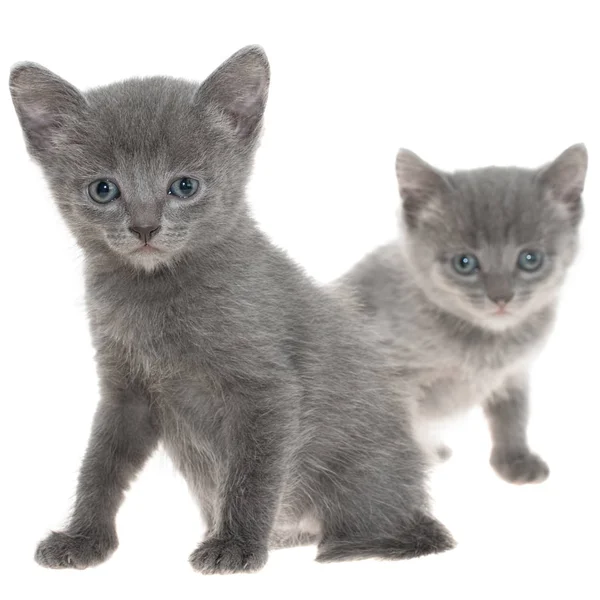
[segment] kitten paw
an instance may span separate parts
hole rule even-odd
[[[116,550],[118,543],[116,533],[108,531],[101,531],[71,533],[65,532],[53,532],[44,540],[40,542],[36,550],[35,557],[36,562],[42,566],[49,568],[67,568],[82,569],[99,564],[107,559]]]
[[[548,465],[538,456],[532,453],[528,450],[504,450],[494,449],[490,459],[490,463],[499,476],[510,483],[518,484],[537,483],[541,483],[547,479],[550,471]]]
[[[452,454],[452,450],[449,446],[445,445],[440,445],[436,447],[435,451],[438,461],[442,462],[446,462],[451,458]]]
[[[260,570],[267,563],[268,552],[266,547],[260,547],[233,539],[207,539],[192,554],[189,560],[195,570],[205,574],[247,573]]]

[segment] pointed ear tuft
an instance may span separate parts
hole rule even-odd
[[[414,228],[418,223],[425,209],[431,210],[434,203],[446,192],[450,191],[450,185],[443,173],[427,163],[410,150],[402,149],[398,153],[396,159],[396,172],[400,193],[403,203],[403,210],[404,218],[408,226]]]
[[[15,66],[11,71],[9,83],[12,99],[24,133],[30,153],[39,159],[46,151],[52,147],[56,136],[60,131],[67,119],[76,114],[80,113],[85,105],[85,100],[79,91],[73,86],[50,71],[41,66],[34,63],[22,63]]]
[[[581,196],[584,188],[588,162],[587,150],[584,144],[577,144],[568,148],[551,163],[540,170],[539,180],[544,189],[554,201],[559,203],[567,209],[574,222],[578,222],[582,215],[582,205]]]
[[[267,99],[270,76],[270,72],[268,60],[264,51],[260,46],[248,46],[237,52],[226,61],[201,85],[196,94],[195,101],[196,105],[214,107],[225,117],[228,124],[238,139],[249,139],[254,137],[259,131]]]

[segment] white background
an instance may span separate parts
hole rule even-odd
[[[573,142],[587,142],[590,157],[582,251],[565,289],[558,325],[534,372],[531,441],[553,469],[549,481],[537,487],[513,487],[499,480],[487,465],[489,442],[482,416],[475,414],[454,433],[454,458],[436,472],[431,483],[438,515],[455,534],[459,548],[444,555],[399,563],[369,562],[317,566],[314,547],[274,552],[263,572],[250,576],[205,577],[191,571],[186,558],[201,538],[201,524],[186,488],[163,454],[156,455],[132,488],[118,518],[120,549],[105,565],[82,572],[44,570],[32,561],[36,542],[66,518],[97,397],[94,366],[83,307],[80,253],[60,220],[37,167],[28,158],[6,87],[0,95],[2,162],[1,394],[0,595],[4,598],[177,598],[280,597],[299,594],[315,597],[461,598],[599,598],[598,421],[600,211],[598,206],[600,151],[598,72],[598,29],[591,2],[457,2],[271,3],[190,2],[130,3],[104,0],[88,4],[12,2],[2,5],[1,71],[7,79],[10,65],[23,59],[40,62],[83,89],[131,76],[162,74],[201,80],[237,49],[249,43],[262,43],[272,62],[272,85],[264,137],[250,191],[251,204],[264,229],[317,279],[324,282],[341,274],[366,252],[394,235],[397,195],[393,164],[398,146],[409,147],[442,169],[469,168],[488,164],[536,166],[552,159]]]

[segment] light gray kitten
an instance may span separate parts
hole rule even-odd
[[[429,515],[423,455],[413,438],[407,408],[383,382],[383,358],[368,333],[344,305],[327,296],[257,229],[244,199],[267,97],[270,70],[262,49],[250,46],[231,57],[202,84],[160,77],[125,81],[83,93],[47,70],[31,63],[14,67],[9,84],[31,155],[40,163],[63,216],[84,252],[86,296],[100,380],[101,398],[80,475],[74,511],[65,531],[52,533],[37,549],[36,559],[43,566],[84,568],[104,561],[116,547],[115,517],[127,487],[161,441],[198,501],[209,531],[190,559],[194,568],[205,573],[251,571],[264,566],[269,548],[317,541],[319,561],[370,557],[405,558],[449,549],[454,543],[445,528]]]
[[[537,170],[492,167],[449,174],[436,169],[406,149],[398,152],[396,167],[402,204],[399,214],[402,237],[367,256],[341,280],[341,287],[350,287],[365,313],[377,323],[393,365],[392,374],[400,386],[407,378],[415,384],[418,401],[415,418],[417,434],[423,444],[443,457],[450,451],[443,446],[434,447],[441,418],[450,417],[477,404],[482,404],[489,422],[493,443],[491,463],[499,475],[511,483],[543,482],[550,472],[545,462],[529,450],[526,434],[528,415],[528,374],[530,363],[546,339],[552,327],[558,295],[576,252],[582,209],[581,197],[587,168],[587,153],[583,144],[568,148],[554,162]]]

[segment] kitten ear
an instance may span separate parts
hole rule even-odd
[[[400,194],[403,201],[403,211],[405,220],[408,226],[415,227],[425,211],[431,211],[437,199],[445,192],[450,191],[450,186],[443,173],[426,162],[414,153],[406,149],[400,149],[396,158],[396,172]]]
[[[270,76],[270,71],[267,57],[263,49],[259,46],[248,46],[238,51],[220,66],[200,87],[196,93],[194,101],[196,105],[202,105],[216,108],[224,117],[236,136],[241,139],[248,139],[258,132],[261,122],[267,99]]]
[[[576,219],[580,218],[582,211],[581,195],[584,188],[588,162],[587,150],[584,144],[577,144],[570,147],[551,163],[540,170],[539,177],[540,183],[556,202],[560,202],[569,212],[572,217]]]
[[[13,67],[10,76],[9,85],[14,105],[18,116],[31,154],[39,159],[49,149],[53,146],[56,136],[60,131],[66,120],[75,114],[79,114],[85,105],[85,100],[79,91],[73,86],[50,71],[41,66],[34,63],[22,63]]]

